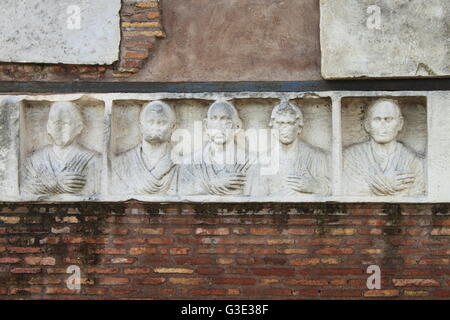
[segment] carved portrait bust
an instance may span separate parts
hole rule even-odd
[[[345,191],[350,194],[383,196],[406,195],[420,195],[425,193],[424,162],[421,156],[409,147],[398,141],[398,136],[404,125],[404,119],[399,105],[396,100],[383,98],[376,100],[368,106],[363,122],[363,126],[369,137],[368,141],[349,146],[344,153],[344,175]]]
[[[206,132],[207,140],[202,149],[195,154],[190,156],[192,163],[187,165],[183,165],[180,174],[180,192],[193,195],[201,194],[224,195],[241,195],[245,193],[247,181],[247,174],[251,165],[248,156],[245,152],[240,152],[236,137],[242,126],[242,122],[236,109],[232,103],[227,101],[216,101],[208,109],[206,118],[204,120],[204,127]],[[195,163],[198,158],[200,163]],[[229,157],[230,151],[233,156]]]
[[[75,194],[93,195],[99,193],[99,182],[101,174],[101,157],[97,152],[87,149],[78,143],[77,139],[84,129],[83,118],[77,106],[72,102],[56,102],[51,105],[48,117],[47,126],[47,132],[53,144],[37,150],[26,159],[23,167],[22,186],[22,191],[26,193],[40,195]]]
[[[142,136],[141,142],[135,147],[118,155],[113,161],[113,173],[115,181],[121,187],[121,191],[136,194],[159,194],[176,193],[176,184],[178,168],[173,162],[171,158],[171,136],[176,127],[176,116],[174,111],[168,104],[161,101],[154,101],[145,105],[142,109],[139,119],[139,125]]]
[[[322,149],[315,147],[299,138],[304,126],[304,119],[303,114],[299,107],[286,100],[284,100],[274,107],[271,114],[269,126],[277,138],[278,142],[275,146],[278,150],[277,155],[278,158],[277,171],[274,175],[260,176],[260,183],[258,183],[259,193],[265,195],[284,195],[307,194],[321,194],[325,195],[330,192],[329,171],[329,161],[327,153]]]

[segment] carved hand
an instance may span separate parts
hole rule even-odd
[[[300,193],[320,193],[321,187],[318,181],[311,176],[301,176],[291,175],[286,178],[286,182],[289,187],[293,190]]]
[[[245,163],[241,164],[241,163],[236,164],[234,167],[234,172],[244,174],[246,174],[252,164],[252,161],[249,159],[247,159]]]
[[[375,175],[371,176],[371,187],[376,195],[393,195],[406,189],[410,187],[415,181],[415,174],[411,172],[396,172],[391,175]]]
[[[210,184],[213,192],[222,195],[230,194],[234,190],[243,188],[246,181],[246,177],[245,174],[239,173],[226,173],[211,179]]]
[[[63,188],[65,192],[70,193],[77,193],[81,191],[84,187],[86,183],[86,176],[78,173],[68,172],[61,172],[58,176],[58,184]]]

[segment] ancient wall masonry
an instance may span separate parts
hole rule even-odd
[[[40,201],[47,202],[70,201],[123,201],[131,199],[153,202],[308,202],[403,202],[416,203],[447,202],[450,185],[450,140],[447,133],[449,127],[447,106],[450,96],[448,91],[424,92],[340,92],[252,93],[200,93],[7,95],[1,96],[2,138],[0,149],[1,201]]]

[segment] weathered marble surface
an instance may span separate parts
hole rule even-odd
[[[367,0],[320,0],[321,26],[322,76],[327,79],[366,77],[435,77],[450,76],[450,43],[448,38],[450,30],[450,2],[446,0],[381,0],[377,1]]]
[[[0,10],[2,14],[0,21],[0,61],[5,62],[65,63],[70,64],[111,64],[118,59],[120,38],[120,22],[119,11],[121,7],[121,0],[57,0],[1,0],[0,5]]]
[[[0,155],[0,201],[123,201],[131,199],[154,202],[376,202],[450,202],[450,141],[447,134],[450,128],[447,112],[450,96],[448,91],[422,92],[339,92],[257,93],[200,93],[9,95],[1,96]],[[348,168],[360,175],[349,178]],[[362,180],[360,184],[351,184],[350,179]]]

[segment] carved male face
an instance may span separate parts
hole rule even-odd
[[[233,140],[237,129],[239,125],[236,121],[233,107],[227,102],[217,102],[212,105],[208,111],[207,116],[205,122],[207,133],[211,141],[212,142],[218,145],[222,145]]]
[[[394,141],[403,126],[403,118],[399,106],[394,101],[386,100],[381,100],[370,107],[365,122],[365,129],[374,141],[380,144],[385,144]]]
[[[282,144],[286,144],[287,145],[293,143],[297,138],[302,128],[299,125],[299,120],[294,113],[290,113],[282,112],[284,113],[279,113],[275,115],[275,116],[272,120],[272,127],[274,130],[278,130],[279,140]]]
[[[299,108],[291,104],[287,101],[283,101],[273,109],[271,117],[270,127],[278,132],[279,141],[283,144],[288,145],[293,143],[297,138],[302,129],[303,125],[303,116]]]
[[[65,147],[71,145],[74,140],[83,130],[83,125],[81,116],[78,110],[74,104],[70,102],[57,102],[52,105],[50,110],[47,125],[47,131],[54,144],[61,147]]]
[[[168,105],[161,102],[156,101],[149,104],[144,108],[141,114],[140,119],[141,130],[144,140],[151,144],[157,144],[170,141],[173,130],[175,127],[175,120],[173,112]]]

